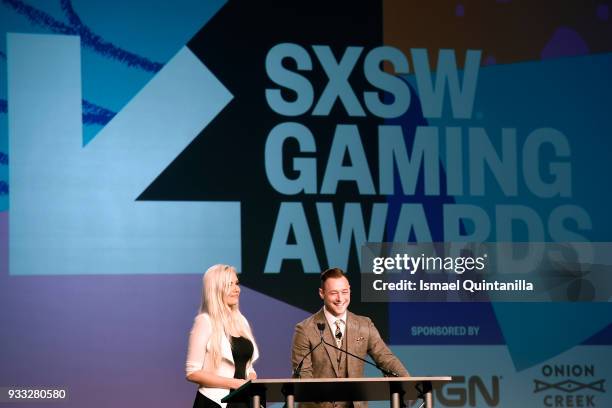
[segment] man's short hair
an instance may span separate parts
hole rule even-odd
[[[321,288],[324,288],[325,281],[330,278],[339,278],[344,277],[348,279],[345,273],[342,269],[336,267],[334,268],[330,268],[322,272],[320,276],[321,284]]]

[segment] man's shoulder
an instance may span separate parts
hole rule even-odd
[[[371,320],[369,317],[361,315],[356,314],[349,311],[348,310],[347,319],[347,320],[351,320],[352,319],[357,322],[366,323],[370,324]]]

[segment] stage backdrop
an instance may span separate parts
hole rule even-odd
[[[318,272],[332,265],[347,270],[352,286],[352,311],[370,316],[413,375],[452,375],[456,380],[435,396],[440,406],[517,407],[610,406],[609,381],[612,377],[612,309],[607,302],[574,301],[576,283],[609,300],[608,286],[592,282],[578,271],[545,303],[436,302],[418,303],[378,303],[361,301],[359,253],[365,242],[612,242],[611,194],[612,18],[608,1],[303,1],[176,1],[3,0],[0,9],[0,387],[65,388],[69,399],[46,405],[61,407],[175,407],[191,405],[197,387],[183,379],[187,336],[200,301],[202,273],[215,262],[236,265],[243,285],[241,308],[250,321],[262,353],[256,370],[262,378],[289,377],[293,325],[320,308]],[[40,406],[37,402],[21,402],[19,406]]]

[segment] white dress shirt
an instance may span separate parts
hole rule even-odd
[[[346,332],[346,325],[347,313],[346,309],[342,315],[337,317],[328,312],[326,308],[323,308],[325,316],[332,333],[335,340],[336,321],[340,320],[341,321],[340,325],[340,329],[342,334],[342,338],[343,340]]]

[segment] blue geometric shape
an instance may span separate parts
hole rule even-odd
[[[206,265],[221,261],[240,266],[240,203],[158,202],[135,201],[138,196],[229,102],[233,97],[215,77],[187,48],[183,47],[164,67],[85,148],[81,142],[81,90],[79,37],[66,36],[10,34],[8,38],[10,173],[11,196],[10,274],[87,274],[200,273]]]
[[[515,367],[518,371],[523,370],[552,358],[581,343],[610,324],[612,317],[612,306],[608,303],[545,303],[539,304],[519,303],[511,304],[495,303],[493,306],[499,323]]]
[[[12,0],[14,1],[0,3],[0,15],[2,19],[0,34],[3,38],[7,32],[77,35],[81,36],[82,58],[83,113],[83,145],[88,144],[110,120],[201,27],[225,4],[227,0],[211,0],[204,2],[193,0],[180,0],[169,2],[162,0],[135,0],[128,3],[117,1],[104,1],[60,0],[49,2]],[[7,141],[7,135],[3,120],[3,101],[6,108],[4,64],[0,64],[0,147]],[[0,210],[8,209],[8,201],[0,197]],[[0,62],[4,62],[7,55],[0,49]],[[0,170],[0,179],[5,178]]]

